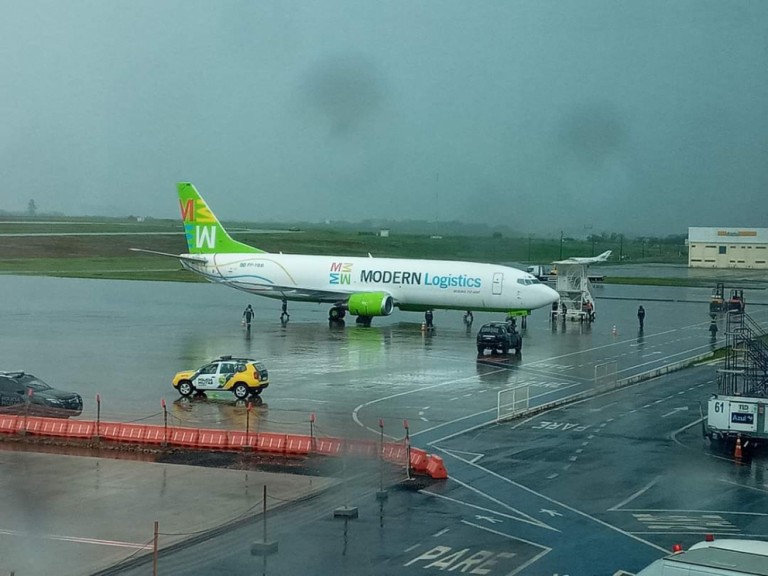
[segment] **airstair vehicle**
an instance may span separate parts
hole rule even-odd
[[[705,435],[712,439],[734,438],[739,437],[746,439],[768,439],[768,420],[766,416],[768,412],[768,337],[762,327],[744,312],[742,306],[741,310],[731,310],[726,313],[726,354],[722,368],[718,369],[717,382],[717,393],[712,396],[708,402],[707,418],[704,430]]]

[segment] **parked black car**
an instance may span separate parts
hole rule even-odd
[[[75,393],[58,390],[32,375],[21,371],[13,372],[0,372],[0,412],[4,413],[23,414],[64,418],[81,415],[83,404],[81,396]]]
[[[478,355],[483,355],[486,349],[490,349],[492,353],[499,352],[503,354],[508,354],[510,350],[514,349],[517,354],[520,354],[522,346],[522,337],[511,324],[503,322],[491,322],[482,326],[477,335],[477,345]]]

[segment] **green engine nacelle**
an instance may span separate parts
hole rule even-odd
[[[349,313],[353,315],[370,317],[375,316],[386,316],[391,314],[394,306],[392,296],[384,292],[373,292],[369,293],[362,293],[354,294],[350,296],[346,306]]]

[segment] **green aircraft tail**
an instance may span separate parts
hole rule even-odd
[[[263,251],[232,239],[221,224],[193,185],[185,182],[177,184],[180,207],[188,248],[190,254],[229,253],[262,253]]]

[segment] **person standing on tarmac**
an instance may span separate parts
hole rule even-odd
[[[249,303],[243,313],[242,320],[242,324],[248,329],[250,329],[252,320],[254,318],[255,314],[250,304]]]
[[[711,319],[709,327],[709,331],[711,336],[711,340],[714,341],[717,339],[718,325],[717,327],[716,319],[715,315],[711,315]]]
[[[644,306],[640,305],[637,312],[637,315],[639,323],[639,329],[643,331],[644,325],[645,311]]]
[[[425,326],[428,330],[433,328],[433,313],[431,309],[425,312]]]

